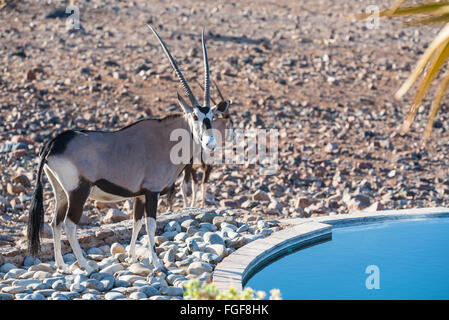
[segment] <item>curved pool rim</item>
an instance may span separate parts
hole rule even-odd
[[[449,217],[449,208],[441,207],[433,208],[408,209],[394,210],[387,210],[372,212],[358,212],[342,215],[324,216],[312,218],[306,218],[284,219],[280,222],[287,227],[280,231],[274,233],[268,237],[256,240],[240,248],[224,259],[215,268],[212,281],[219,290],[226,290],[232,288],[242,292],[244,285],[250,277],[263,267],[282,256],[309,246],[331,239],[332,235],[332,229],[360,225],[367,225],[373,223],[434,218]]]

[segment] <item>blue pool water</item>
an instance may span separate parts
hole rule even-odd
[[[333,228],[331,240],[291,253],[268,265],[252,276],[245,286],[268,292],[273,288],[279,288],[283,299],[324,299],[328,300],[341,299],[379,299],[383,300],[396,299],[449,299],[449,218],[436,218],[432,219],[379,223],[361,226]]]

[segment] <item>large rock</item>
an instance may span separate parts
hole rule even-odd
[[[5,273],[9,272],[10,270],[18,268],[17,267],[17,266],[11,263],[5,263],[7,264],[3,264],[0,268],[0,272]]]
[[[174,249],[168,249],[170,250],[166,251],[163,259],[164,263],[170,263],[175,262],[175,253]]]
[[[25,287],[21,286],[10,286],[2,288],[2,290],[4,293],[15,294],[23,293],[25,291]]]
[[[298,197],[295,204],[295,208],[301,208],[303,209],[308,207],[313,204],[313,200],[306,196],[300,196],[302,197]]]
[[[262,201],[270,201],[270,198],[267,192],[261,190],[257,190],[252,196],[253,200]]]
[[[129,282],[131,284],[138,280],[145,280],[145,277],[132,274],[134,275],[121,275],[119,278],[119,280],[123,280]]]
[[[147,285],[140,287],[137,292],[140,292],[146,295],[146,297],[150,297],[158,295],[160,295],[160,291],[153,286]]]
[[[115,263],[102,269],[101,272],[102,273],[107,273],[111,275],[113,275],[117,272],[125,269],[123,265],[119,263]]]
[[[117,209],[112,208],[110,209],[109,209],[106,215],[103,220],[104,223],[114,223],[123,221],[129,219],[129,216],[126,214]]]
[[[222,237],[216,233],[212,232],[206,232],[203,237],[203,238],[206,243],[213,244],[217,244],[224,245],[225,243]]]
[[[55,271],[55,267],[47,263],[41,263],[32,266],[27,270],[30,271],[42,271],[49,272],[51,273]]]
[[[194,227],[199,228],[200,225],[198,221],[194,219],[187,219],[181,223],[181,227],[182,231],[186,231],[189,227]]]
[[[176,231],[176,233],[182,232],[181,231],[181,225],[176,221],[171,221],[167,223],[164,228],[164,232],[171,232]]]
[[[0,293],[0,301],[5,300],[14,300],[14,295],[9,293]]]
[[[187,247],[190,252],[193,252],[200,251],[200,248],[196,240],[192,238],[187,238],[185,242],[186,242]]]
[[[124,253],[126,253],[126,251],[121,244],[117,243],[113,243],[111,246],[110,251],[113,256],[117,254]]]
[[[200,214],[196,216],[195,215],[195,219],[201,222],[202,223],[212,223],[213,219],[217,216],[217,213],[213,212],[208,212]]]
[[[183,289],[181,288],[169,286],[163,286],[162,288],[161,286],[160,292],[165,295],[172,296],[182,296],[183,294]]]
[[[197,261],[190,264],[188,268],[187,273],[193,275],[200,275],[205,272],[212,272],[213,268],[212,265],[208,264],[209,263],[201,262]]]
[[[167,239],[169,238],[167,238],[163,236],[155,236],[154,239],[156,246],[160,246],[163,243],[169,240]]]
[[[16,269],[12,269],[7,273],[5,274],[4,279],[16,279],[20,277],[20,276],[26,272],[26,270],[18,268],[14,268]]]
[[[235,225],[236,227],[237,223],[233,217],[227,216],[226,217],[222,216],[216,216],[215,218],[214,216],[212,223],[218,228],[220,228],[222,223],[224,222]]]
[[[354,195],[351,199],[347,204],[349,210],[352,211],[360,211],[365,209],[370,206],[371,202],[371,198],[367,195],[359,193],[359,194]]]
[[[140,292],[132,292],[129,296],[130,299],[137,300],[146,299],[147,297],[144,293]]]
[[[212,253],[217,255],[223,258],[227,255],[227,251],[225,246],[223,245],[225,244],[211,244],[207,246],[204,251],[208,253]]]
[[[148,275],[152,274],[153,270],[149,268],[140,263],[134,263],[129,267],[129,271],[136,275],[147,277]]]
[[[207,232],[208,231],[213,232],[217,230],[217,227],[211,223],[205,222],[200,224],[200,230],[203,230]]]
[[[122,293],[115,291],[111,291],[105,294],[105,299],[108,300],[119,300],[126,299],[126,296]]]

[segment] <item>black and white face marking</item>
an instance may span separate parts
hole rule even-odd
[[[202,147],[208,151],[213,151],[216,147],[216,141],[213,135],[212,130],[212,120],[213,114],[211,108],[199,106],[194,108],[191,114],[191,122],[192,130],[194,137],[196,141],[201,143]]]

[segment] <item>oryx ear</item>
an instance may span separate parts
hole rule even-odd
[[[193,112],[193,108],[190,106],[188,104],[182,97],[178,92],[177,94],[178,102],[183,111],[187,114]]]
[[[223,100],[213,107],[212,106],[212,111],[214,114],[217,113],[222,113],[220,114],[226,113],[230,104],[230,100]]]

